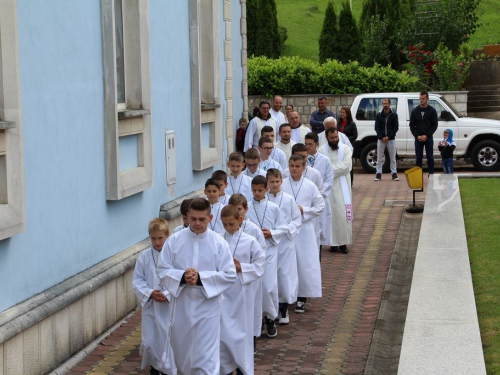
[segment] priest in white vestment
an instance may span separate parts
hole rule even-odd
[[[298,112],[297,111],[293,111],[289,113],[289,123],[291,127],[291,138],[294,142],[299,143],[304,143],[305,141],[305,135],[310,132],[311,132],[311,129],[305,126],[300,123],[300,116]]]
[[[318,134],[319,143],[319,147],[321,147],[328,143],[326,137],[326,129],[333,128],[337,128],[337,120],[333,117],[327,117],[324,121],[324,123],[325,131],[322,132]],[[339,133],[339,139],[340,143],[342,143],[346,145],[350,148],[351,152],[353,151],[353,147],[349,139],[344,133],[340,132]]]
[[[181,374],[205,374],[218,375],[220,370],[220,330],[222,293],[232,286],[237,279],[235,265],[227,242],[218,234],[207,228],[212,218],[208,201],[202,198],[196,198],[191,202],[189,212],[190,227],[171,236],[164,246],[158,261],[157,273],[162,286],[167,289],[171,296],[169,320],[170,326],[170,343],[177,368]]]
[[[352,152],[347,146],[339,142],[339,132],[335,129],[327,129],[326,134],[328,143],[320,148],[320,152],[329,158],[334,171],[334,179],[332,191],[330,195],[330,203],[332,210],[332,247],[339,247],[340,252],[348,253],[347,244],[352,243],[352,223],[353,217],[352,198],[350,180],[350,171],[352,167]]]
[[[270,109],[270,113],[271,115],[274,119],[276,123],[276,130],[278,129],[280,125],[286,122],[285,116],[283,112],[281,112],[282,104],[283,100],[281,96],[277,95],[273,98],[272,104],[272,108]]]
[[[259,280],[264,272],[265,254],[261,246],[253,236],[243,232],[240,226],[243,220],[235,206],[230,205],[225,207],[221,213],[221,217],[225,230],[222,236],[228,242],[230,251],[234,260],[238,278],[236,282],[227,290],[223,294],[221,325],[221,357],[220,374],[228,374],[237,369],[244,374],[254,374],[254,342],[253,338],[254,320],[254,292],[253,283]]]
[[[251,120],[247,128],[246,135],[245,134],[244,153],[250,148],[258,148],[258,142],[261,136],[261,131],[264,126],[271,126],[276,133],[277,129],[276,122],[269,112],[270,108],[270,103],[266,101],[262,101],[259,106],[259,111],[258,115]]]
[[[309,180],[303,176],[306,160],[300,155],[292,155],[289,162],[290,177],[283,180],[282,190],[287,193],[293,196],[301,211],[302,225],[299,233],[295,239],[297,258],[298,277],[299,277],[298,297],[295,312],[300,313],[305,313],[305,304],[308,297],[322,297],[321,276],[321,269],[318,254],[319,243],[317,243],[316,232],[314,227],[315,219],[320,215],[324,208],[324,200],[318,188]]]
[[[279,129],[279,136],[280,140],[275,143],[275,147],[283,151],[285,155],[286,159],[286,165],[284,169],[288,168],[288,161],[292,153],[292,147],[297,143],[291,139],[291,126],[288,124],[282,124]]]

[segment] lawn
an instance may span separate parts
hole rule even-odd
[[[319,52],[318,41],[322,28],[326,7],[329,0],[275,0],[277,7],[279,25],[286,27],[288,32],[288,38],[284,46],[283,56],[298,56],[313,60],[318,61],[319,57]],[[498,26],[500,23],[500,0],[481,0],[478,10],[479,17],[479,21],[483,24],[470,39],[470,44],[475,48],[481,48],[483,44],[487,44],[500,43],[500,35]],[[354,18],[358,21],[361,14],[363,1],[361,0],[352,0]],[[333,0],[337,16],[340,12],[344,0]]]
[[[500,201],[499,197],[500,185],[500,178],[486,178],[482,179],[459,179],[470,260],[474,290],[486,365],[488,374],[500,374],[500,242]]]
[[[298,56],[317,61],[319,60],[319,51],[318,42],[322,27],[328,0],[275,0],[277,7],[279,25],[287,27],[288,35],[288,39],[285,43],[283,55],[288,56]],[[352,0],[354,17],[359,20],[362,8],[362,0]],[[342,7],[343,0],[333,0],[337,17]]]

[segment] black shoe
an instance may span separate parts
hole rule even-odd
[[[395,173],[393,174],[392,175],[392,180],[395,181],[399,181],[398,175]]]
[[[269,338],[273,338],[277,336],[277,329],[274,320],[266,318],[265,323],[267,327],[267,335]]]
[[[340,248],[340,251],[344,254],[348,254],[349,251],[346,245],[342,245],[338,247]]]
[[[149,372],[149,375],[160,375],[160,374],[159,370],[158,370],[151,366],[151,368]]]
[[[279,319],[279,325],[287,325],[289,324],[289,320],[288,307],[286,306],[280,308]]]
[[[338,246],[330,246],[329,252],[330,250],[330,252],[334,252],[338,251]]]
[[[306,309],[305,308],[305,302],[301,301],[297,301],[296,308],[295,307],[295,312],[301,314],[305,313]]]
[[[374,181],[380,181],[381,179],[381,174],[379,173],[377,173],[375,177]]]

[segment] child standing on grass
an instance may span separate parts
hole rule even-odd
[[[443,134],[443,140],[439,141],[438,148],[441,154],[442,159],[442,163],[444,174],[453,174],[453,153],[456,147],[456,143],[453,140],[453,129],[446,129]]]
[[[142,308],[142,336],[140,348],[140,354],[142,358],[141,370],[151,365],[150,375],[171,374],[176,373],[169,345],[167,353],[169,301],[169,293],[160,287],[160,281],[156,274],[156,267],[160,253],[169,235],[168,225],[165,219],[155,218],[149,224],[149,234],[151,242],[151,246],[140,254],[136,262],[132,283],[133,289]]]

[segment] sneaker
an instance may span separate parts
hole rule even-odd
[[[289,323],[289,317],[288,308],[285,307],[280,310],[279,323],[281,325],[288,325]]]
[[[395,181],[399,181],[398,175],[395,173],[393,174],[392,175],[392,180]]]
[[[381,174],[379,173],[377,173],[375,177],[374,181],[380,181],[381,179]]]
[[[277,336],[277,329],[274,320],[266,318],[267,334],[267,335],[269,338],[273,338]]]
[[[338,247],[340,248],[340,251],[344,254],[348,254],[349,251],[346,245],[342,245]]]
[[[305,313],[305,302],[299,301],[297,301],[296,308],[295,307],[295,312],[300,314]]]

